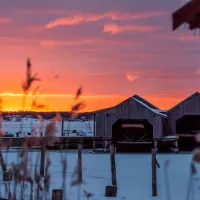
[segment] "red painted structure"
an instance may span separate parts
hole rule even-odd
[[[178,27],[184,23],[188,23],[189,25],[190,30],[197,29],[195,28],[200,28],[200,0],[192,0],[186,4],[173,13],[172,16],[173,23],[172,27],[173,31],[177,29]]]

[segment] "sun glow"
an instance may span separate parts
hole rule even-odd
[[[16,93],[4,92],[0,94],[0,98],[2,99],[2,111],[19,111],[23,110],[28,111],[61,111],[70,111],[73,105],[77,103],[75,100],[74,95],[70,94],[40,94],[34,95],[30,94],[26,95],[26,99],[24,109],[22,107],[22,102],[24,94],[22,93]],[[79,100],[78,102],[82,102],[86,105],[81,112],[87,112],[102,109],[106,107],[110,107],[115,105],[128,98],[127,96],[113,95],[81,95]],[[38,108],[32,108],[32,104],[34,100],[37,104],[41,105],[45,105]],[[101,104],[99,104],[99,101],[101,101]]]
[[[77,102],[72,94],[47,94],[37,94],[36,96],[28,94],[26,98],[26,102],[24,108],[25,111],[33,111],[37,112],[42,111],[48,112],[55,111],[70,111],[73,105],[75,105]],[[78,102],[82,102],[86,105],[81,112],[88,112],[102,109],[114,106],[120,103],[130,96],[116,95],[87,95],[83,94],[80,98]],[[15,93],[5,92],[0,94],[0,98],[2,99],[2,111],[13,111],[15,112],[23,110],[22,107],[22,101],[24,94],[22,93]],[[152,96],[141,96],[150,102],[161,109],[169,109],[173,106],[180,102],[184,98],[168,97],[163,97],[151,95]],[[40,105],[45,105],[33,109],[32,106],[33,101]]]

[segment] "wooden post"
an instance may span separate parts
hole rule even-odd
[[[58,189],[54,189],[53,191],[52,189],[52,200],[62,200],[63,198],[62,199],[63,194],[63,190]]]
[[[112,186],[106,186],[105,191],[105,196],[108,197],[116,197],[117,195],[117,184],[116,173],[115,158],[115,151],[114,146],[112,143],[110,146],[110,152],[111,168],[112,182]]]
[[[12,181],[12,172],[4,171],[3,174],[3,181],[9,181],[7,182]]]
[[[43,177],[44,177],[45,165],[45,137],[44,137],[42,138],[41,139],[41,153],[40,168],[40,176]]]
[[[154,149],[157,149],[157,140],[154,140]]]
[[[94,124],[93,122],[94,128],[93,126],[94,130],[93,129],[94,132],[94,137],[96,137],[96,114],[94,114]]]
[[[178,149],[178,142],[177,139],[174,143],[175,148]]]
[[[62,120],[61,132],[61,136],[64,136],[64,117]]]
[[[105,154],[107,152],[109,152],[109,147],[108,149],[109,145],[109,144],[107,140],[105,140],[104,143],[104,150]]]
[[[2,169],[4,172],[7,171],[6,165],[3,158],[1,150],[0,151],[0,162]]]
[[[0,151],[0,162],[3,172],[3,181],[12,181],[12,172],[8,172],[7,170],[6,163],[4,161],[1,150]]]
[[[107,144],[108,144],[106,140],[104,140],[104,150],[108,149],[107,148]]]
[[[102,138],[102,149],[106,148],[105,147],[105,142]]]
[[[78,182],[81,183],[82,183],[82,144],[78,144]]]
[[[157,196],[157,184],[156,169],[156,162],[157,164],[156,155],[156,149],[152,149],[152,196]]]
[[[110,146],[110,153],[111,167],[112,181],[112,185],[117,186],[116,172],[115,157],[115,151],[114,146],[112,143]]]
[[[96,140],[94,138],[93,143],[93,152],[97,151],[96,150]]]

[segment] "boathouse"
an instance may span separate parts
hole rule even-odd
[[[189,144],[194,145],[192,141],[195,134],[196,133],[200,132],[200,93],[196,92],[172,108],[166,113],[168,117],[167,130],[168,135],[178,135],[180,139],[179,146],[188,146]]]
[[[199,133],[200,131],[200,100],[199,93],[197,92],[186,99],[168,111],[169,120],[168,121],[168,130],[169,134],[175,134],[179,135],[180,140],[179,143],[179,147],[182,148],[192,149],[193,148],[195,143],[194,138],[195,133]],[[187,24],[190,31],[194,30],[194,34],[200,27],[200,0],[191,0],[188,2],[180,8],[173,12],[172,17],[172,30],[174,31],[178,28],[183,24]]]
[[[111,138],[119,143],[127,144],[127,143],[131,144],[136,143],[152,143],[153,140],[157,140],[162,139],[165,134],[165,125],[167,121],[167,117],[166,112],[159,109],[138,95],[134,95],[117,105],[116,106],[101,110],[95,112],[95,136],[100,137]]]

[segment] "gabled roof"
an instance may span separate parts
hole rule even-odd
[[[108,111],[116,107],[117,106],[113,106],[111,107],[102,109],[94,111],[92,111],[92,113],[96,113],[101,112]]]
[[[146,100],[144,101],[138,100],[140,99],[134,96],[131,98],[136,101],[145,107],[150,110],[154,113],[160,115],[164,117],[167,117],[167,115],[163,113],[163,110],[158,109],[158,108],[151,104],[147,101]]]
[[[142,102],[147,105],[151,108],[155,109],[159,109],[158,108],[143,98],[137,95],[133,95],[135,96],[132,96],[132,98],[136,99]]]
[[[127,101],[132,100],[136,101],[137,102],[143,106],[150,110],[156,114],[160,115],[164,117],[167,117],[167,115],[163,113],[165,111],[161,110],[149,102],[143,98],[137,95],[135,95],[131,97],[118,104],[115,106],[108,108],[100,110],[94,111],[93,113],[108,111],[110,110],[118,107]]]
[[[102,112],[111,110],[118,107],[119,106],[130,99],[129,97],[128,99],[126,99],[118,104],[114,106],[107,108],[102,109],[95,111],[93,111],[93,113]]]
[[[200,0],[190,0],[189,2],[180,8],[172,14],[173,26],[172,28],[173,30],[177,29],[180,25],[184,23],[188,23],[190,25],[190,29],[199,28],[199,22],[200,4]]]
[[[169,110],[166,112],[168,113],[172,112],[174,110],[182,104],[183,104],[196,97],[197,96],[199,96],[200,94],[199,92],[197,92],[193,94],[188,97],[173,107]]]

